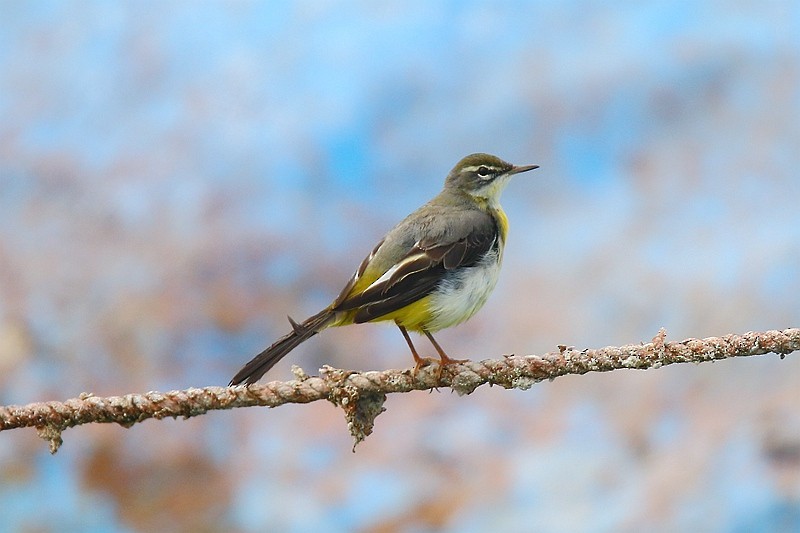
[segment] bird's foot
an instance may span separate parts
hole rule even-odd
[[[424,357],[420,357],[415,355],[414,359],[415,361],[415,365],[412,373],[415,378],[420,368],[428,366],[437,362],[435,359],[431,358]]]
[[[437,382],[441,382],[442,372],[446,366],[450,366],[456,364],[464,363],[469,361],[469,359],[458,359],[450,358],[449,356],[442,354],[440,357],[439,365],[436,374],[437,378]]]

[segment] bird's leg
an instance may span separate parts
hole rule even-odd
[[[415,376],[417,372],[421,367],[431,364],[433,360],[429,358],[423,358],[419,356],[415,348],[405,327],[396,322],[396,324],[400,330],[406,341],[414,358],[415,362],[415,366],[413,372]]]
[[[429,331],[422,329],[423,332],[428,338],[440,356],[440,365],[437,374],[437,380],[441,380],[441,374],[444,367],[449,365],[467,362],[469,359],[453,359],[448,356]]]
[[[445,353],[443,349],[434,338],[430,332],[424,329],[423,328],[423,332],[428,338],[433,345],[440,357],[442,365],[448,365],[466,362],[469,360],[467,359],[455,359],[451,358]]]

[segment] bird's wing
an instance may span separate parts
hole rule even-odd
[[[365,260],[333,305],[334,310],[357,310],[354,322],[366,322],[400,309],[427,295],[435,288],[447,271],[461,267],[474,265],[498,241],[498,228],[491,216],[481,211],[469,210],[417,220],[414,227],[417,234],[410,233],[409,245],[400,250],[382,252],[386,239],[380,243]],[[385,254],[398,256],[387,269],[381,266],[376,274],[371,266],[376,263],[381,264],[386,262]],[[404,228],[398,227],[396,235],[403,234]]]

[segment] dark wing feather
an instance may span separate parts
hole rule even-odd
[[[336,310],[357,310],[354,317],[354,322],[358,323],[371,321],[402,308],[425,296],[435,289],[447,271],[462,267],[472,266],[498,242],[498,228],[490,216],[481,212],[471,212],[475,218],[474,223],[462,224],[460,233],[452,234],[441,232],[431,237],[419,240],[397,264],[399,265],[391,274],[377,281],[361,293],[337,302]],[[443,228],[452,229],[450,225],[444,224]]]
[[[452,244],[445,252],[443,256],[443,265],[446,270],[450,270],[457,267],[463,263],[468,251],[470,251],[469,246],[469,239],[463,239]],[[478,243],[479,247],[482,243]]]
[[[365,304],[358,308],[353,319],[354,323],[362,323],[377,319],[383,316],[407,306],[425,296],[433,290],[440,280],[440,276],[430,276],[426,277],[420,276],[415,278],[409,279],[400,284],[394,286],[384,298],[373,302]]]
[[[362,262],[356,272],[351,278],[334,301],[331,306],[334,309],[338,309],[342,303],[346,300],[356,283],[364,273],[369,263],[373,258],[385,240],[385,238],[379,242],[372,251]]]

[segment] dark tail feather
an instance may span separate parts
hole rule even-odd
[[[256,382],[271,368],[286,355],[300,344],[329,326],[334,314],[327,309],[303,321],[302,325],[298,324],[289,317],[293,330],[279,339],[244,365],[232,379],[229,385],[252,384]]]

